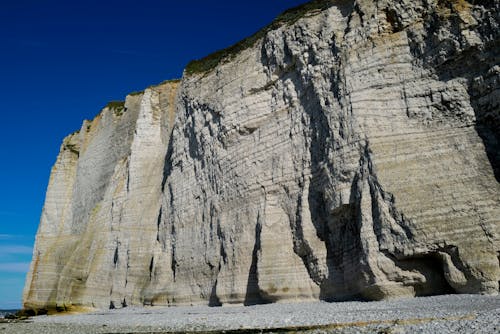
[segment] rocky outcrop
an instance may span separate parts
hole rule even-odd
[[[377,299],[456,292],[497,294],[500,276],[499,89],[500,2],[496,1],[368,0],[316,1],[287,12],[263,31],[233,47],[189,65],[181,82],[167,82],[127,97],[125,104],[110,104],[91,122],[84,122],[81,130],[65,139],[52,172],[24,297],[25,308],[84,306],[119,307],[130,305],[155,305],[256,303],[311,299],[338,300],[353,298]]]

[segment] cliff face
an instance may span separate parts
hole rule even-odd
[[[214,68],[188,68],[181,82],[168,82],[127,97],[125,105],[110,105],[78,132],[66,138],[52,172],[23,300],[26,308],[84,305],[100,307],[135,305],[258,303],[310,299],[336,300],[359,297],[372,299],[445,293],[498,293],[500,238],[500,186],[499,181],[500,85],[500,1],[390,0],[315,1],[302,17],[272,25],[249,45],[216,61]]]

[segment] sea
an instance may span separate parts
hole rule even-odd
[[[4,315],[16,313],[19,310],[13,309],[9,310],[0,310],[0,318],[4,318],[6,316]]]

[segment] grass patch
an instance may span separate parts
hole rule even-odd
[[[188,63],[185,69],[186,74],[206,73],[214,68],[223,61],[227,61],[233,59],[236,55],[253,46],[256,42],[262,38],[270,31],[275,30],[284,25],[291,25],[303,17],[312,12],[323,10],[329,8],[336,0],[314,0],[304,4],[287,10],[278,16],[273,22],[249,37],[227,48],[215,52],[199,60],[194,60]]]
[[[110,101],[105,107],[105,108],[112,109],[117,109],[124,108],[125,106],[125,102],[123,101]]]
[[[140,91],[135,91],[127,94],[130,96],[135,96],[140,95],[144,93],[144,90]]]
[[[119,116],[121,116],[126,110],[124,101],[111,101],[104,107],[113,111],[114,115]]]

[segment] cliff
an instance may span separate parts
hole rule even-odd
[[[65,138],[51,175],[24,295],[24,308],[70,307],[74,306],[119,307],[130,305],[156,305],[256,303],[314,299],[339,300],[354,298],[376,299],[449,293],[498,294],[500,275],[500,151],[499,147],[500,119],[500,1],[430,0],[319,0],[286,12],[262,31],[232,47],[188,65],[181,81],[170,81],[127,96],[125,103],[111,103],[77,132]]]

